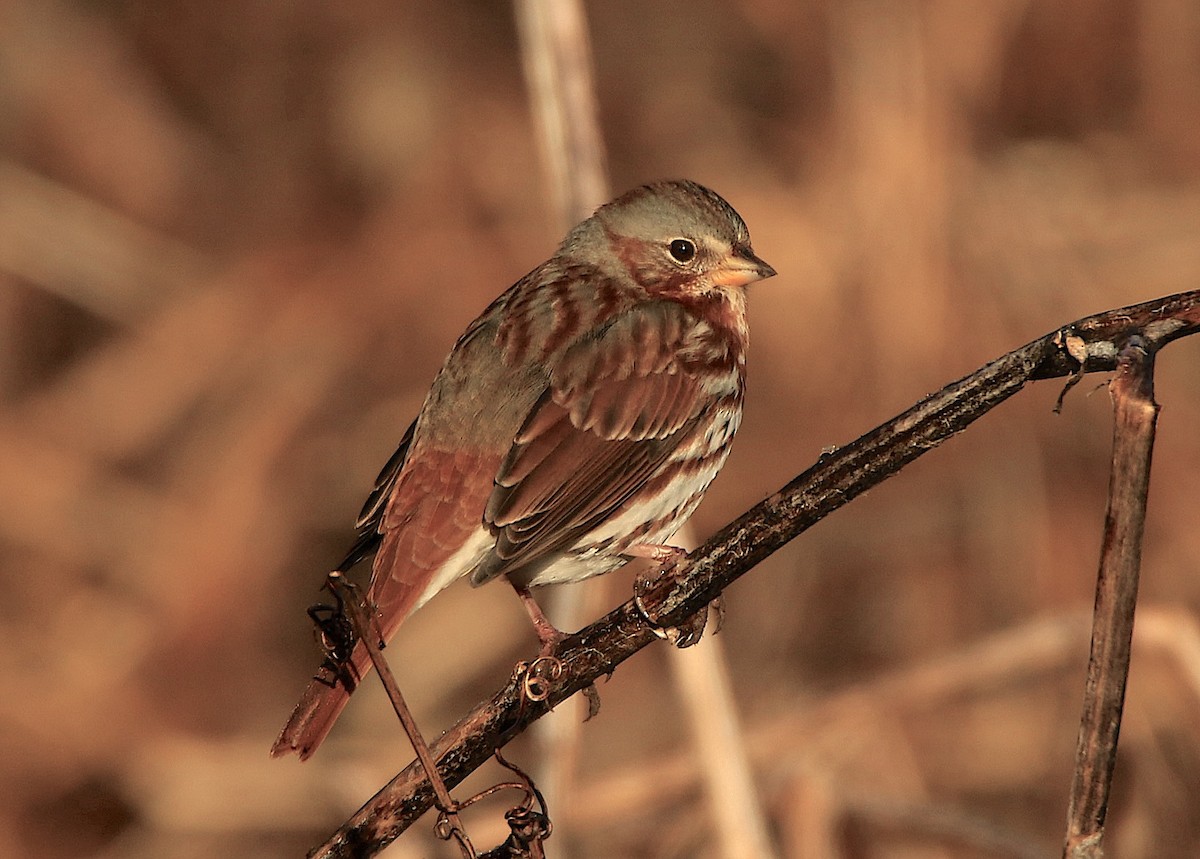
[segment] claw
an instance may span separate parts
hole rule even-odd
[[[594,684],[588,684],[582,691],[588,705],[588,710],[584,718],[584,722],[589,721],[599,713],[601,705],[601,700],[597,689]]]
[[[644,602],[644,598],[663,577],[663,568],[658,568],[651,574],[642,573],[637,576],[634,583],[634,605],[654,634],[661,639],[667,639],[668,635],[665,629],[651,614]]]
[[[669,578],[673,577],[675,568],[686,555],[684,550],[666,546],[637,547],[659,551],[639,553],[638,557],[651,557],[659,561],[659,566],[651,572],[639,574],[634,585],[634,605],[656,636],[667,640],[680,649],[692,646],[700,641],[706,626],[710,607],[716,609],[717,617],[714,634],[723,626],[724,609],[723,598],[719,597],[704,609],[689,617],[683,624],[673,627],[664,626],[650,612],[644,601],[645,596]]]
[[[709,604],[709,607],[713,613],[714,620],[711,634],[716,635],[723,629],[726,613],[726,603],[723,593]]]
[[[678,627],[665,627],[666,638],[676,647],[681,649],[693,646],[700,641],[707,624],[708,610],[707,605],[704,609],[691,616],[684,624]]]

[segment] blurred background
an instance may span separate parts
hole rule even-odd
[[[304,611],[351,538],[354,515],[460,330],[497,294],[549,254],[558,241],[528,106],[512,9],[503,3],[426,0],[7,0],[0,9],[0,623],[6,654],[0,704],[0,855],[30,857],[303,856],[411,758],[381,694],[364,689],[313,761],[269,760],[267,750],[319,658]],[[746,417],[731,460],[693,522],[705,537],[816,460],[985,361],[1084,315],[1200,286],[1200,7],[1192,0],[802,0],[606,0],[588,8],[613,188],[684,175],[714,187],[746,217],[757,250],[781,275],[751,290],[752,351]],[[757,781],[781,856],[1058,856],[1070,780],[1105,497],[1111,425],[1104,377],[1087,377],[1052,414],[1060,383],[1039,383],[793,543],[728,592],[724,643]],[[1156,379],[1160,416],[1133,670],[1107,839],[1116,857],[1183,857],[1200,853],[1200,442],[1200,342],[1184,340],[1162,354]],[[552,856],[717,856],[663,647],[652,647],[600,686],[604,711],[583,729],[576,798],[556,810]],[[500,685],[536,642],[508,589],[453,587],[412,618],[387,652],[423,726],[434,736]],[[442,856],[423,820],[387,856]],[[604,607],[628,598],[628,573],[602,583]],[[534,751],[523,738],[510,756],[528,766]]]

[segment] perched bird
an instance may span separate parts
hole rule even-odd
[[[747,330],[744,287],[776,273],[752,249],[743,219],[717,193],[690,181],[668,181],[640,187],[608,203],[570,231],[556,253],[495,300],[461,335],[432,385],[421,412],[384,468],[358,520],[358,539],[339,569],[343,571],[376,552],[368,595],[383,639],[390,640],[405,617],[462,576],[476,586],[505,576],[529,609],[545,653],[561,638],[528,594],[532,586],[575,581],[614,570],[634,557],[653,557],[692,513],[725,460],[742,415]],[[341,672],[325,666],[310,685],[272,749],[273,756],[294,752],[307,759],[327,734],[370,662],[361,641]]]

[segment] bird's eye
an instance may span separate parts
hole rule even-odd
[[[669,245],[669,251],[674,260],[682,264],[688,263],[696,256],[696,248],[693,242],[684,238],[678,238],[671,241]]]

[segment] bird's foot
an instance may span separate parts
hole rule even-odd
[[[567,635],[551,624],[539,611],[533,619],[540,645],[539,655],[530,662],[520,662],[518,666],[524,697],[531,701],[540,702],[547,699],[562,676],[564,669],[562,661],[556,654],[559,644]]]
[[[512,585],[531,621],[540,644],[539,658],[553,657],[561,641],[567,637],[567,633],[557,629],[545,614],[530,592],[528,588],[514,582]]]
[[[639,574],[634,583],[634,604],[644,619],[658,637],[668,640],[680,649],[692,646],[699,642],[707,625],[710,608],[715,612],[713,633],[719,632],[723,624],[724,612],[724,599],[720,596],[702,610],[695,613],[678,626],[667,626],[659,621],[655,613],[647,604],[646,598],[650,592],[676,577],[679,564],[688,556],[686,551],[675,546],[637,546],[628,554],[649,559],[658,563],[657,569]]]
[[[568,634],[558,629],[549,621],[529,594],[527,589],[517,587],[517,592],[526,607],[535,628],[540,644],[539,656],[531,662],[518,662],[517,673],[524,698],[529,701],[538,702],[547,700],[562,677],[565,669],[562,661],[557,655],[558,647]],[[594,684],[590,684],[582,690],[588,704],[588,710],[584,722],[598,714],[601,700]]]
[[[531,620],[540,644],[539,656],[530,662],[519,662],[516,669],[524,697],[528,700],[538,702],[547,700],[564,672],[563,664],[556,654],[559,645],[567,634],[556,628],[545,615],[526,587],[512,582],[515,591],[520,598]]]

